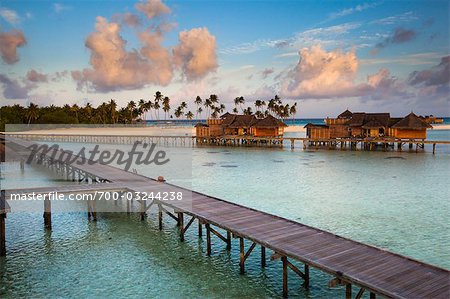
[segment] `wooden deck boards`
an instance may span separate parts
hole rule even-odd
[[[165,206],[184,211],[188,214],[264,246],[276,252],[318,268],[333,275],[339,272],[343,280],[353,283],[384,296],[394,298],[437,298],[448,299],[450,295],[448,284],[450,277],[449,271],[384,250],[335,235],[331,233],[277,216],[192,191],[192,197],[185,202],[160,202]],[[116,184],[124,186],[133,191],[144,191],[161,187],[161,183],[151,179],[106,165],[74,165],[74,167],[110,181],[112,186]],[[170,184],[164,184],[178,191],[187,190]]]

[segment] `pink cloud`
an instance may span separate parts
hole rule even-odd
[[[131,51],[126,51],[125,47],[126,41],[121,37],[120,32],[121,27],[118,23],[108,22],[104,17],[97,17],[96,30],[88,36],[85,45],[91,52],[90,64],[92,68],[72,72],[72,77],[78,84],[78,89],[85,87],[98,91],[104,92],[125,89],[137,89],[151,83],[163,85],[167,85],[170,81],[172,77],[172,70],[170,59],[169,52],[161,46],[162,39],[162,35],[158,33],[144,32],[139,34],[140,41],[144,44],[140,52],[135,50]]]
[[[8,64],[12,64],[18,61],[19,59],[17,52],[17,48],[24,46],[27,43],[24,35],[22,31],[16,30],[12,30],[8,32],[0,32],[0,53],[2,58],[4,62]]]
[[[165,14],[169,14],[172,10],[160,1],[162,0],[146,0],[148,1],[141,2],[136,4],[135,7],[137,10],[145,14],[148,19],[151,19],[155,17],[158,17]]]
[[[299,50],[300,58],[298,64],[289,73],[286,79],[282,82],[281,89],[283,96],[298,97],[317,98],[343,96],[354,96],[362,94],[360,88],[356,87],[354,81],[357,74],[359,63],[354,50],[345,53],[339,50],[336,50],[328,52],[324,50],[319,46],[315,46]]]
[[[216,70],[218,66],[217,62],[216,47],[216,40],[214,36],[210,34],[207,28],[195,28],[188,31],[183,31],[179,33],[179,44],[173,49],[174,61],[175,65],[181,69],[184,76],[189,80],[193,80],[201,78],[211,72]]]
[[[26,75],[27,80],[31,82],[46,82],[48,81],[48,77],[46,74],[40,73],[38,71],[31,69]]]
[[[129,26],[132,27],[136,27],[140,25],[140,20],[138,16],[134,14],[130,13],[125,13],[123,16],[123,22]]]

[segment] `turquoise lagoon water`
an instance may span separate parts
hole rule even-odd
[[[450,150],[442,145],[434,157],[429,151],[420,153],[332,151],[306,151],[300,150],[221,147],[199,147],[192,149],[192,179],[185,180],[166,174],[166,180],[205,193],[288,218],[446,268],[450,268],[450,225],[448,219],[450,209],[448,180],[450,173]],[[0,298],[36,297],[102,297],[117,298],[125,296],[155,298],[271,298],[281,296],[281,266],[279,261],[269,262],[266,269],[260,269],[258,247],[246,263],[246,275],[239,275],[239,259],[238,244],[233,243],[231,252],[226,251],[223,242],[213,237],[213,256],[207,259],[205,241],[197,238],[195,226],[188,232],[185,243],[179,242],[175,222],[165,218],[164,231],[158,232],[155,214],[150,214],[147,221],[141,223],[136,216],[128,217],[119,213],[100,214],[98,223],[88,222],[84,213],[55,213],[53,217],[53,230],[50,234],[43,229],[42,213],[9,213],[7,220],[7,258],[0,258]],[[2,188],[44,186],[68,184],[50,173],[27,167],[22,173],[16,163],[1,164]],[[327,289],[329,276],[313,269],[311,275],[311,287],[308,293],[301,288],[301,280],[291,271],[289,280],[290,296],[296,298],[330,298],[343,297],[344,289]],[[449,131],[431,131],[429,139],[449,139]],[[146,170],[141,168],[138,173],[146,174]],[[80,145],[66,144],[74,149]]]

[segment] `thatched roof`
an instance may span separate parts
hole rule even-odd
[[[389,127],[391,127],[398,122],[404,118],[390,118],[389,123]]]
[[[247,128],[252,126],[257,120],[255,116],[253,115],[237,115],[231,114],[224,119],[223,124],[224,127],[233,128]]]
[[[352,113],[352,118],[346,123],[350,126],[362,126],[364,122],[364,120],[366,113],[362,112]]]
[[[267,128],[286,127],[287,125],[283,122],[270,115],[264,118],[260,119],[256,118],[255,115],[244,115],[228,114],[224,119],[222,123],[223,127],[232,128],[245,128],[254,127]]]
[[[236,115],[234,114],[232,114],[228,112],[227,112],[219,117],[221,118],[219,119],[224,119],[232,115]]]
[[[353,113],[347,109],[348,110],[346,110],[339,115],[338,114],[338,118],[343,118],[348,119],[352,117]]]
[[[432,128],[432,126],[427,123],[420,118],[418,116],[411,112],[411,113],[402,119],[392,126],[392,128],[403,129],[408,129],[417,130],[421,129]]]
[[[317,127],[323,128],[327,128],[330,126],[323,124],[317,124],[309,123],[305,125],[304,128],[310,128],[314,127],[318,128]]]
[[[273,128],[282,127],[287,127],[287,125],[283,122],[279,120],[271,115],[268,115],[268,116],[262,119],[257,119],[256,123],[253,124],[254,127]]]

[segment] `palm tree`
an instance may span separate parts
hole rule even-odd
[[[236,106],[235,108],[233,108],[232,112],[236,114],[238,113],[238,110]]]
[[[110,116],[111,118],[110,120],[112,124],[116,123],[117,119],[117,114],[116,107],[117,109],[117,104],[115,100],[111,99],[109,103]]]
[[[206,109],[207,109],[207,113],[206,113],[209,118],[209,113],[211,106],[212,108],[212,103],[210,98],[206,98],[208,99],[205,99],[203,104]]]
[[[131,123],[133,119],[134,109],[136,108],[136,104],[132,99],[127,105],[127,109],[129,113],[129,119],[130,123]]]
[[[29,106],[28,106],[26,114],[27,116],[28,121],[28,125],[30,125],[30,124],[33,120],[37,120],[39,116],[38,113],[38,105],[34,104],[35,103],[30,102]]]
[[[297,111],[296,106],[297,108],[297,103],[293,103],[295,104],[291,106],[290,109],[289,113],[292,117],[292,121],[293,120],[295,115]]]
[[[70,108],[70,110],[74,115],[75,118],[77,122],[79,122],[78,115],[79,109],[80,109],[78,105],[77,104],[73,104]]]
[[[158,121],[159,119],[159,110],[161,106],[160,107],[159,101],[156,101],[156,99],[153,105],[153,109],[155,110],[155,116]]]
[[[183,114],[183,112],[181,106],[180,106],[178,107],[177,107],[174,113],[175,117],[178,118],[182,116]]]
[[[192,112],[190,111],[188,111],[185,115],[188,120],[192,120],[194,116]]]
[[[198,118],[199,111],[198,113],[198,111],[200,107],[202,104],[202,100],[200,96],[197,96],[195,100],[194,101],[194,102],[197,106],[197,114],[196,118]]]
[[[89,102],[87,103],[86,104],[84,108],[85,114],[88,122],[90,122],[92,118],[92,113],[93,109],[90,103]]]
[[[201,114],[203,111],[202,107],[198,107],[196,111],[196,119],[198,119],[198,115],[200,115],[201,118]]]
[[[150,115],[150,120],[152,117],[151,109],[153,109],[154,105],[152,101],[150,100],[146,102],[146,107],[147,111],[151,112],[149,113]]]
[[[255,103],[255,107],[258,112],[259,110],[262,106],[262,101],[260,100],[256,100]]]
[[[164,96],[163,103],[163,108],[162,108],[164,112],[166,121],[167,119],[167,115],[169,114],[170,108],[170,98],[166,96],[165,98]]]
[[[210,101],[213,103],[218,103],[219,101],[218,96],[214,94],[211,94],[210,97]]]
[[[143,116],[144,121],[146,118],[146,114],[145,116],[146,110],[145,112],[146,102],[142,99],[140,99],[138,103],[139,112],[139,116]]]
[[[252,115],[253,113],[251,108],[250,106],[248,107],[247,108],[243,110],[244,115]]]
[[[234,99],[234,103],[237,108],[238,105],[241,109],[242,112],[243,110],[242,106],[245,102],[245,100],[243,96],[239,96],[241,97],[237,97]]]

